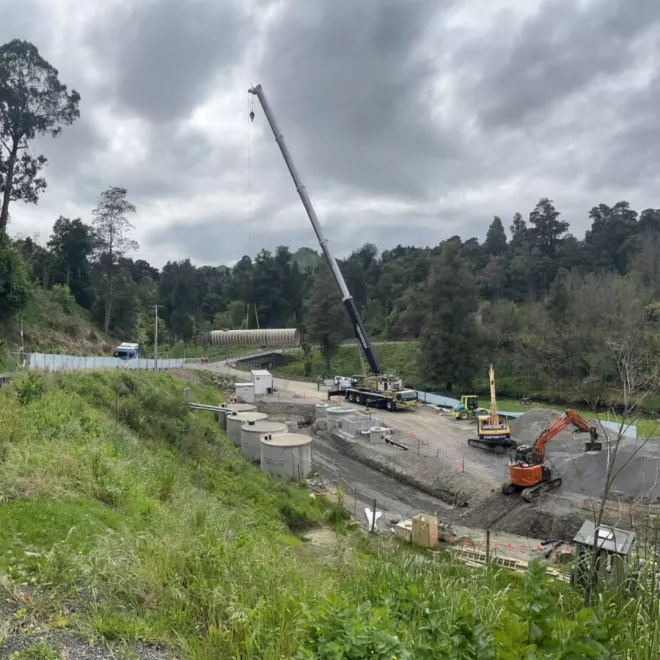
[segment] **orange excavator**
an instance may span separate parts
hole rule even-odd
[[[509,462],[509,469],[510,481],[502,486],[502,494],[509,495],[522,490],[522,498],[529,503],[541,495],[560,486],[562,482],[561,477],[553,477],[551,466],[545,465],[545,446],[568,426],[572,424],[577,428],[576,432],[589,432],[590,440],[585,443],[585,451],[602,451],[602,443],[598,441],[598,433],[595,427],[573,410],[567,410],[565,414],[548,426],[536,439],[533,445],[519,445],[512,453]]]

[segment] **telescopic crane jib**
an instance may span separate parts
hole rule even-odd
[[[349,291],[334,256],[331,252],[320,222],[306,188],[294,163],[278,124],[261,85],[257,85],[247,91],[257,97],[265,114],[290,173],[307,214],[315,232],[321,248],[331,269],[334,278],[340,290],[343,303],[350,318],[355,336],[367,360],[371,372],[375,375],[380,375],[381,371],[379,363],[359,314],[356,304]],[[254,114],[251,110],[250,119],[254,119]]]

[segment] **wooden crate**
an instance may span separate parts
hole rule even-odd
[[[422,513],[413,516],[412,521],[412,541],[415,545],[426,548],[432,548],[438,543],[438,522],[437,517]]]

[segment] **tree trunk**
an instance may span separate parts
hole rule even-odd
[[[109,258],[108,279],[106,295],[105,308],[105,321],[104,325],[105,329],[105,333],[107,334],[109,330],[110,316],[111,312],[112,290],[113,263],[112,262],[113,256],[112,251],[112,247],[110,247]]]
[[[5,231],[7,226],[9,213],[8,212],[13,180],[19,142],[18,141],[14,141],[7,164],[7,171],[5,183],[5,189],[3,195],[2,208],[0,214],[0,232]]]

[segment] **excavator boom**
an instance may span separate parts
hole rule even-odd
[[[566,428],[571,424],[580,430],[590,433],[592,444],[596,442],[598,435],[596,428],[574,411],[569,409],[564,415],[556,420],[543,431],[537,438],[533,446],[534,453],[537,458],[537,462],[542,462],[545,457],[545,447],[550,442]]]
[[[500,424],[500,420],[498,412],[497,405],[495,383],[495,372],[491,363],[489,371],[490,402],[490,418],[489,422],[491,426],[496,426]]]

